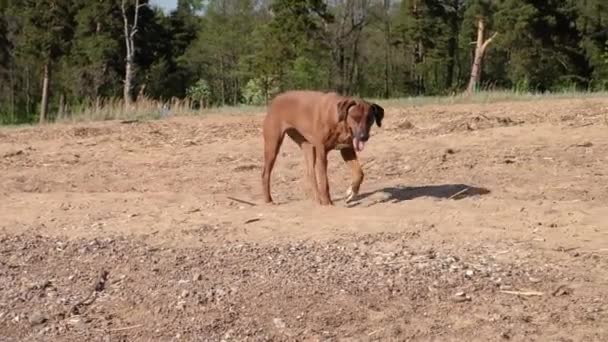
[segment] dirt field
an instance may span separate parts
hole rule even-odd
[[[365,151],[360,154],[366,176],[359,199],[348,207],[340,200],[350,181],[350,173],[337,152],[330,153],[330,184],[336,207],[321,209],[304,196],[304,160],[296,145],[287,139],[273,173],[272,192],[278,206],[262,206],[260,180],[262,157],[260,130],[261,114],[245,116],[208,116],[130,123],[112,122],[1,129],[0,139],[0,341],[221,341],[261,340],[352,341],[390,340],[409,341],[607,341],[608,333],[608,98],[387,108],[383,128],[374,127]]]

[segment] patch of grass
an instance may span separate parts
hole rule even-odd
[[[547,92],[542,93],[538,92],[523,92],[504,90],[506,91],[483,91],[477,92],[468,97],[466,94],[460,94],[449,96],[423,96],[387,99],[373,99],[376,101],[388,107],[398,107],[432,105],[466,104],[469,103],[478,104],[517,101],[528,101],[557,99],[580,98],[597,98],[608,97],[608,92],[589,92],[575,91]]]
[[[112,120],[153,120],[173,116],[189,116],[215,114],[232,115],[247,114],[264,111],[264,107],[247,105],[204,108],[198,108],[195,101],[188,99],[175,99],[169,102],[163,102],[145,98],[131,104],[130,108],[125,108],[123,99],[113,99],[103,100],[93,103],[86,103],[72,108],[63,115],[58,115],[55,121],[60,123],[69,122],[79,122]]]

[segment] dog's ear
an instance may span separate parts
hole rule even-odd
[[[353,99],[346,99],[342,100],[337,103],[338,119],[339,122],[346,120],[350,107],[351,107],[357,104],[356,103]]]
[[[374,103],[373,105],[372,103],[372,108],[375,120],[376,123],[378,127],[381,127],[382,121],[384,117],[384,109],[380,106]]]

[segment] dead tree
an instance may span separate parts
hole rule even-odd
[[[42,123],[46,122],[47,117],[49,97],[50,70],[50,62],[48,58],[43,67],[43,79],[42,96],[40,108],[39,122]]]
[[[135,4],[133,18],[133,24],[129,26],[129,22],[127,14],[127,0],[122,0],[121,7],[124,25],[124,32],[126,49],[125,66],[125,73],[123,93],[124,101],[126,107],[129,107],[132,101],[131,93],[133,81],[135,74],[134,58],[135,54],[135,44],[134,40],[135,36],[138,31],[138,25],[139,9],[147,4],[140,4],[140,0],[135,0]]]
[[[477,38],[476,45],[473,62],[471,70],[470,80],[467,89],[467,94],[472,94],[476,88],[480,80],[482,68],[482,62],[485,51],[487,47],[494,39],[497,35],[496,31],[491,37],[484,41],[485,22],[483,18],[479,17],[477,21]]]

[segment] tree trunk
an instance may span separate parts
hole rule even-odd
[[[59,118],[63,118],[65,114],[65,95],[62,93],[60,96],[59,102],[58,115]]]
[[[32,113],[31,102],[30,72],[29,66],[26,66],[25,71],[26,76],[25,80],[26,86],[26,111],[28,118]]]
[[[13,63],[11,63],[10,66],[9,74],[10,90],[10,107],[11,121],[14,121],[15,117],[15,87],[14,72]]]
[[[101,98],[100,96],[96,96],[95,105],[95,114],[98,114],[101,110]]]
[[[497,33],[495,33],[488,39],[484,41],[484,34],[485,26],[484,19],[480,17],[477,22],[477,38],[475,51],[474,56],[473,64],[471,70],[470,80],[467,89],[467,94],[471,94],[475,91],[480,80],[481,73],[482,69],[482,64],[483,56],[487,47],[495,37],[496,37]]]
[[[224,70],[224,58],[220,56],[220,73],[222,76],[220,80],[221,88],[221,106],[225,106],[226,100],[226,78]]]
[[[390,39],[391,33],[389,12],[391,3],[390,4],[390,0],[384,0],[385,30],[385,44],[386,42],[385,51],[384,72],[385,76],[384,85],[384,97],[389,98],[391,93],[390,88],[390,66],[391,48]]]
[[[131,105],[132,99],[131,94],[133,75],[133,66],[132,57],[128,56],[126,60],[125,69],[125,75],[123,93],[124,101],[126,106],[128,107]]]
[[[48,60],[44,65],[43,76],[42,97],[41,101],[40,110],[39,122],[43,124],[46,120],[48,108],[49,90],[50,68]]]
[[[131,92],[133,81],[135,74],[134,62],[135,46],[134,38],[138,30],[139,7],[146,6],[146,4],[140,4],[139,0],[135,0],[135,5],[133,19],[133,25],[128,24],[126,0],[122,0],[121,4],[121,8],[123,20],[126,50],[125,67],[125,73],[123,94],[125,105],[128,109],[130,106],[132,101]]]
[[[454,14],[451,15],[450,23],[451,31],[451,35],[448,42],[448,52],[449,58],[447,68],[447,76],[446,83],[447,87],[451,88],[454,84],[455,75],[455,71],[457,67],[458,57],[458,37],[460,29],[458,14],[460,7],[460,0],[454,0],[452,4],[453,6]]]
[[[424,94],[424,80],[420,70],[420,64],[423,62],[424,58],[423,46],[421,38],[418,38],[416,42],[415,42],[413,54],[414,54],[412,71],[413,77],[415,81],[415,91],[416,95]],[[419,19],[418,5],[418,1],[415,0],[413,4],[412,13],[414,18],[417,20]]]

